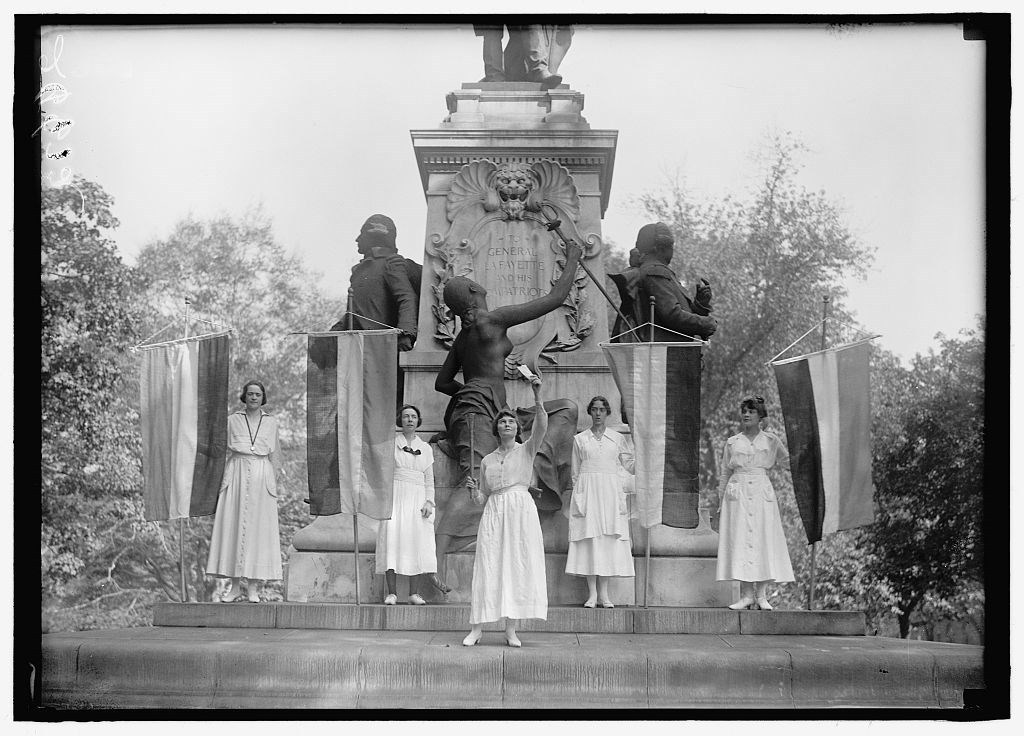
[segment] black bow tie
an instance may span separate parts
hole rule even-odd
[[[403,446],[402,450],[416,456],[421,455],[421,451],[417,449],[415,450],[408,446]]]

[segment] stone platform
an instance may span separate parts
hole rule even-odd
[[[740,634],[610,634],[529,632],[523,629],[523,649],[508,648],[501,633],[489,631],[475,648],[460,646],[465,631],[315,630],[290,628],[161,627],[44,635],[38,684],[44,709],[234,708],[283,709],[320,708],[540,709],[751,708],[963,708],[965,690],[983,689],[983,647],[860,636],[752,636]],[[259,606],[217,604],[257,610]],[[374,608],[362,607],[372,617]]]
[[[865,632],[865,615],[855,611],[733,611],[726,608],[641,608],[618,606],[613,609],[549,606],[547,620],[523,620],[519,630],[565,633],[775,635],[802,636],[863,636]],[[469,605],[428,605],[424,606],[368,604],[363,605],[312,603],[190,603],[160,602],[154,609],[154,626],[235,628],[320,629],[378,631],[469,631]],[[499,632],[503,628],[495,622],[484,629]]]

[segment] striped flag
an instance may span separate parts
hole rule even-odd
[[[864,341],[773,363],[785,422],[794,491],[809,543],[820,541],[822,535],[871,523],[874,519],[874,487],[871,474],[870,423],[869,341]]]
[[[646,528],[659,524],[681,528],[695,528],[698,524],[698,486],[700,405],[701,342],[675,343],[601,343],[622,398],[625,412],[629,419],[635,450],[636,511],[641,524]]]
[[[226,332],[151,348],[144,348],[140,370],[140,419],[142,436],[145,516],[147,521],[158,521],[214,514],[224,468],[227,439],[228,375],[230,355],[230,338]]]
[[[356,512],[377,519],[389,519],[392,511],[392,488],[394,471],[395,403],[397,380],[397,329],[310,334],[308,341],[307,378],[307,459],[310,512],[317,516]]]

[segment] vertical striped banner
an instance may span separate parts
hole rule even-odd
[[[392,508],[397,371],[397,330],[369,330],[312,334],[308,338],[307,379],[307,458],[310,510],[313,515],[324,515],[361,513],[376,519],[390,519]]]
[[[601,345],[622,398],[633,436],[636,465],[636,510],[641,524],[646,528],[659,524],[681,528],[695,528],[698,524],[701,342],[676,343],[605,343]]]
[[[823,535],[868,524],[874,520],[874,488],[871,476],[869,342],[863,341],[773,363],[785,422],[795,496],[809,543],[820,541]]]
[[[140,421],[142,434],[145,517],[147,521],[159,521],[214,514],[225,462],[230,340],[227,332],[151,348],[144,348],[140,368]]]

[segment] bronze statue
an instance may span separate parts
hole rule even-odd
[[[668,266],[673,256],[674,237],[666,224],[659,222],[643,226],[638,233],[636,244],[641,263],[636,274],[629,274],[630,269],[618,275],[615,281],[629,282],[627,291],[632,300],[632,316],[637,326],[650,322],[650,297],[655,297],[653,341],[677,342],[688,339],[682,335],[707,339],[717,330],[717,321],[711,315],[712,290],[707,279],[703,277],[697,285],[693,299],[686,295],[674,271]],[[646,341],[652,338],[650,326],[637,331],[639,340]]]
[[[502,51],[503,25],[474,25],[475,35],[483,37],[483,58],[485,75],[481,82],[527,81],[540,83],[544,89],[556,87],[563,81],[557,71],[571,43],[573,28],[568,25],[507,25],[509,40]]]
[[[440,509],[435,529],[439,576],[444,580],[445,556],[453,537],[475,537],[481,511],[472,501],[468,488],[469,477],[478,471],[481,459],[495,448],[497,441],[492,432],[492,419],[506,406],[505,379],[505,361],[514,348],[508,334],[509,328],[541,317],[559,307],[565,300],[573,283],[582,251],[573,240],[566,249],[567,260],[563,271],[549,293],[526,303],[506,305],[488,311],[485,290],[480,284],[463,277],[452,277],[444,286],[444,302],[461,319],[461,328],[435,381],[435,390],[452,396],[445,415],[448,441],[457,454],[460,474],[458,488],[449,499],[445,509]],[[465,383],[461,383],[455,378],[461,369]],[[558,407],[545,407],[548,412],[564,408],[560,402]]]
[[[640,277],[640,257],[639,250],[635,247],[630,250],[628,257],[628,268],[619,274],[607,274],[617,288],[620,298],[619,313],[616,317],[612,330],[611,337],[611,342],[634,342],[638,340],[637,333],[631,330],[639,324],[624,321],[623,316],[630,320],[634,319],[637,282]]]
[[[353,267],[350,283],[352,298],[350,309],[353,313],[352,330],[370,330],[396,326],[401,332],[398,339],[399,351],[412,350],[417,335],[418,297],[421,267],[414,262],[399,255],[396,244],[397,231],[393,219],[381,214],[373,214],[365,221],[356,240],[359,252],[364,258]],[[348,320],[344,318],[331,327],[331,331],[345,331],[350,329]]]

